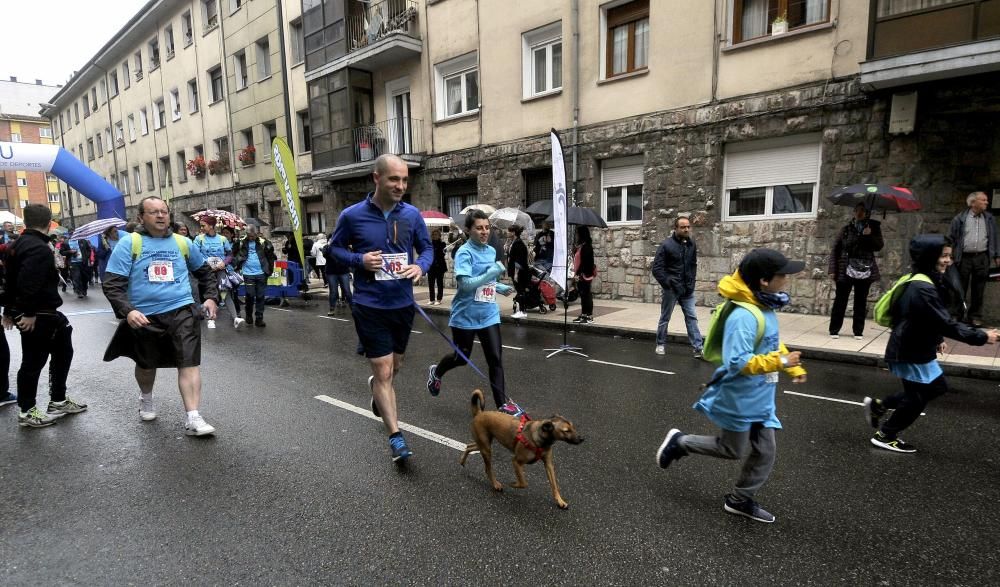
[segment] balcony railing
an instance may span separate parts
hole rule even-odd
[[[1000,36],[1000,0],[957,0],[953,2],[895,14],[888,9],[885,0],[880,0],[877,9],[872,15],[871,42],[869,46],[869,57],[874,59],[969,43]]]
[[[416,2],[412,0],[379,0],[372,2],[366,6],[362,4],[361,10],[348,16],[346,23],[349,46],[348,52],[356,51],[364,48],[394,34],[404,34],[416,37],[416,20],[418,13]]]
[[[398,155],[418,153],[422,151],[421,135],[422,120],[400,117],[364,126],[352,128],[355,162],[371,161],[383,154],[393,154]]]

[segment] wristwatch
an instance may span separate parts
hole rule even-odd
[[[788,367],[788,361],[787,357],[782,355],[781,357],[780,355],[780,361],[783,368]]]

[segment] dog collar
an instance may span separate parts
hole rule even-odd
[[[523,434],[523,430],[526,424],[530,419],[526,414],[522,414],[514,441],[521,443],[527,448],[535,453],[535,461],[541,459],[544,453],[544,450],[531,444]]]

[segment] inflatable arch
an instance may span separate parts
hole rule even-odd
[[[30,171],[51,173],[97,205],[97,218],[126,218],[125,203],[124,197],[119,190],[95,173],[71,153],[58,145],[50,145],[0,142],[0,171]]]

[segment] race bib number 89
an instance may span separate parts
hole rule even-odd
[[[169,261],[152,261],[147,270],[147,274],[149,282],[156,283],[166,283],[174,281],[173,264]]]
[[[376,280],[396,280],[404,278],[399,274],[408,263],[408,255],[405,253],[382,253],[383,266],[382,271],[376,272]]]

